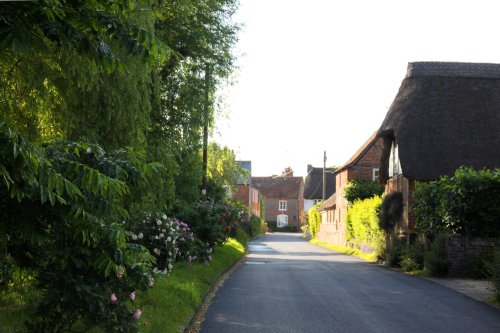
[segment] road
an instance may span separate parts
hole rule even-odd
[[[466,332],[470,333],[487,332],[500,332],[500,311],[447,288],[427,280],[402,274],[365,262],[358,258],[338,253],[306,242],[297,234],[268,234],[249,244],[249,253],[242,263],[220,288],[209,307],[200,331],[204,333],[245,332],[412,332]]]

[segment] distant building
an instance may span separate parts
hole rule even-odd
[[[252,187],[259,191],[262,196],[262,201],[264,206],[265,216],[265,220],[271,222],[276,222],[277,227],[292,226],[300,227],[300,222],[299,220],[300,214],[303,210],[304,199],[303,198],[304,182],[302,177],[293,177],[293,171],[288,169],[287,176],[257,177],[252,177],[251,181]]]
[[[323,201],[323,168],[318,168],[308,165],[307,168],[307,175],[305,179],[304,186],[304,211],[308,212],[311,207],[317,203]],[[326,186],[325,191],[326,193],[325,200],[331,196],[335,191],[335,181],[334,168],[326,168],[325,178],[325,182]]]

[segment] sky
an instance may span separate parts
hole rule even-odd
[[[327,166],[339,166],[345,163],[379,127],[397,93],[409,62],[424,61],[447,61],[500,63],[500,2],[480,0],[469,1],[427,0],[414,1],[362,0],[337,1],[331,0],[240,0],[240,8],[233,20],[243,25],[235,51],[238,69],[235,73],[235,84],[224,88],[221,93],[226,101],[212,139],[235,150],[237,159],[252,161],[252,176],[269,176],[279,174],[289,165],[297,176],[307,176],[307,164],[322,168],[324,150],[327,156]]]

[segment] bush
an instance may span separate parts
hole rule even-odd
[[[424,265],[425,247],[421,242],[417,241],[414,243],[406,246],[402,248],[400,261],[400,265],[403,270],[407,272],[424,269]]]
[[[250,226],[249,230],[250,230],[249,236],[252,237],[262,233],[263,227],[263,223],[260,217],[253,215],[250,218],[249,222]]]
[[[321,215],[318,211],[319,206],[320,208],[321,202],[319,202],[310,208],[308,212],[308,223],[310,232],[313,239],[316,238],[317,235],[319,231],[321,222]]]
[[[402,219],[403,209],[403,196],[401,192],[393,192],[386,195],[381,203],[379,220],[381,229],[389,233],[393,232],[396,226],[400,225]]]
[[[493,259],[490,265],[489,264],[489,269],[490,281],[492,282],[494,289],[494,297],[496,301],[500,301],[500,250],[496,250],[493,254]]]
[[[236,231],[236,225],[242,223],[244,218],[244,212],[241,207],[233,203],[223,203],[208,201],[200,201],[193,206],[192,214],[189,218],[188,222],[191,228],[194,232],[197,238],[206,243],[211,247],[222,244],[227,241],[228,237],[233,236]]]
[[[277,222],[275,221],[266,221],[267,226],[269,230],[270,231],[274,232],[277,231],[278,227],[277,229]]]
[[[386,264],[391,267],[399,267],[401,266],[401,262],[404,245],[403,244],[403,240],[399,239],[395,236],[391,236],[390,239],[388,246],[386,249],[385,257],[386,261]]]
[[[443,177],[438,181],[426,184],[421,183],[417,185],[414,195],[415,201],[413,209],[416,217],[416,226],[419,231],[429,234],[444,232],[477,237],[500,237],[500,206],[497,201],[500,196],[500,169],[478,171],[465,167],[457,169],[453,177]]]
[[[378,196],[363,200],[357,200],[349,206],[347,213],[346,226],[346,234],[348,242],[354,247],[360,249],[366,253],[376,252],[379,257],[383,257],[383,252],[385,240],[385,235],[379,225],[378,210],[381,203],[381,198]]]
[[[267,229],[268,227],[269,231],[276,232],[297,232],[298,230],[297,226],[290,226],[290,225],[282,227],[277,227],[277,222],[275,221],[267,221]]]
[[[438,237],[433,241],[432,241],[427,252],[426,253],[424,259],[424,267],[431,277],[444,277],[447,275],[448,267],[446,256],[446,239],[443,237]]]
[[[381,196],[384,191],[384,187],[375,181],[370,181],[358,179],[349,182],[344,191],[344,196],[349,203],[353,203],[357,200],[362,200],[371,198],[375,196]]]

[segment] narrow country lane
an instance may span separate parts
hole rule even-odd
[[[274,234],[266,235],[249,244],[249,253],[246,259],[224,283],[207,310],[206,317],[201,327],[202,333],[245,332],[454,332],[500,332],[500,311],[427,280],[401,274],[363,261],[354,257],[334,252],[308,243],[297,234]]]

